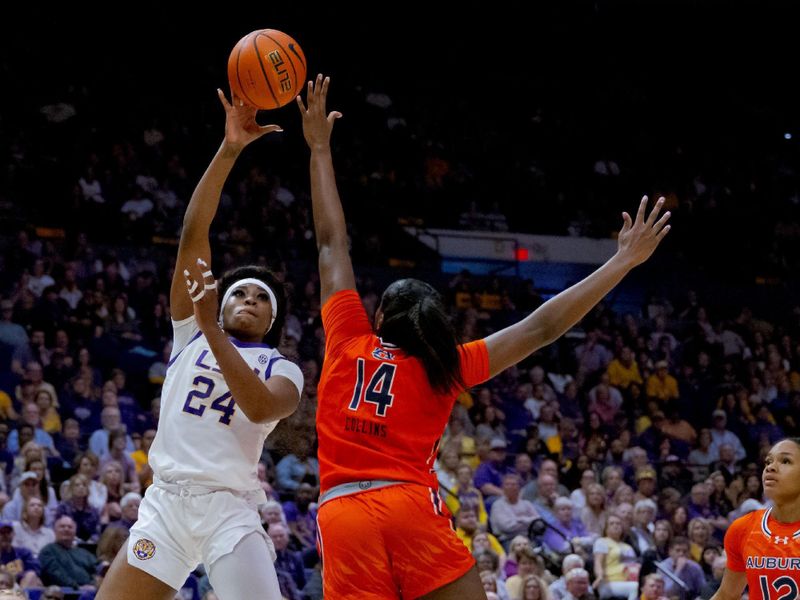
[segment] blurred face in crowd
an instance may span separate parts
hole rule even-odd
[[[64,516],[57,520],[54,526],[55,536],[56,542],[68,548],[71,548],[75,539],[76,531],[76,524],[70,517]]]
[[[610,515],[606,522],[605,535],[610,538],[618,541],[622,537],[623,531],[623,521],[618,515]]]
[[[480,532],[475,534],[472,541],[473,547],[473,552],[487,550],[491,550],[491,546],[489,538],[487,533],[483,532]]]
[[[519,477],[515,475],[508,475],[503,478],[502,483],[503,492],[508,501],[514,503],[518,501],[521,487]]]
[[[684,558],[688,556],[689,552],[689,545],[682,542],[677,542],[679,543],[672,544],[669,550],[669,555],[675,562],[680,558]]]
[[[487,571],[494,574],[494,566],[491,555],[487,551],[479,554],[476,560],[477,567],[480,572]]]
[[[643,585],[642,590],[643,597],[647,600],[656,600],[664,595],[664,583],[661,578],[654,577],[650,578],[647,578]]]
[[[540,600],[542,596],[541,584],[537,579],[533,578],[525,581],[524,592],[523,600]]]
[[[590,584],[588,575],[581,574],[572,577],[566,584],[567,589],[574,598],[579,598],[588,592],[589,586]]]
[[[556,513],[558,520],[562,523],[566,524],[570,524],[572,520],[573,514],[573,506],[566,504],[559,504],[556,509]]]
[[[29,522],[42,523],[44,512],[44,504],[41,499],[33,497],[26,502],[25,513]]]
[[[141,500],[134,498],[128,500],[124,507],[121,508],[122,518],[130,522],[136,522],[138,519],[138,513]]]
[[[289,534],[287,528],[281,523],[274,523],[269,525],[268,533],[274,544],[276,550],[283,550],[289,545]]]
[[[477,529],[478,523],[476,512],[472,509],[468,509],[464,508],[458,512],[458,526],[466,532],[471,533]]]

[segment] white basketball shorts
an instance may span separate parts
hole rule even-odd
[[[249,534],[256,532],[264,537],[270,550],[271,560],[275,560],[274,546],[262,526],[256,504],[246,495],[227,490],[222,490],[193,494],[191,488],[180,489],[173,485],[162,486],[155,484],[148,488],[139,509],[138,521],[131,527],[127,556],[129,564],[146,572],[177,590],[181,589],[189,575],[201,563],[208,567],[218,559],[233,551],[239,541]]]

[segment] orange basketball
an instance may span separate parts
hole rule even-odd
[[[290,36],[280,31],[272,29],[260,29],[247,34],[236,43],[228,59],[228,77],[232,93],[248,104],[260,109],[274,109],[284,106],[297,96],[305,83],[306,71],[306,60],[300,45]]]

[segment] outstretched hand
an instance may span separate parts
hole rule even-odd
[[[279,125],[273,124],[262,126],[257,123],[256,116],[258,109],[247,104],[242,100],[234,95],[229,103],[222,90],[217,89],[218,96],[225,110],[226,114],[225,142],[234,149],[240,150],[252,142],[266,134],[276,131],[283,131]]]
[[[326,114],[326,102],[328,89],[330,82],[330,77],[323,78],[323,74],[318,74],[315,81],[309,81],[307,88],[307,108],[299,94],[296,99],[302,118],[304,136],[308,145],[312,149],[322,149],[329,146],[333,125],[335,120],[342,117],[342,113],[338,111],[332,111]]]
[[[618,236],[618,255],[623,258],[633,267],[645,262],[652,254],[660,242],[667,234],[671,227],[667,222],[672,214],[668,211],[659,219],[659,214],[665,201],[663,197],[659,198],[649,215],[645,217],[648,200],[648,196],[643,196],[634,221],[627,212],[623,212],[623,226]]]

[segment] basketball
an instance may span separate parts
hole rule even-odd
[[[233,48],[228,59],[228,78],[232,94],[253,107],[266,110],[282,107],[294,99],[299,93],[305,82],[306,72],[306,61],[303,51],[298,43],[286,33],[273,29],[260,29],[251,32],[240,39]]]

